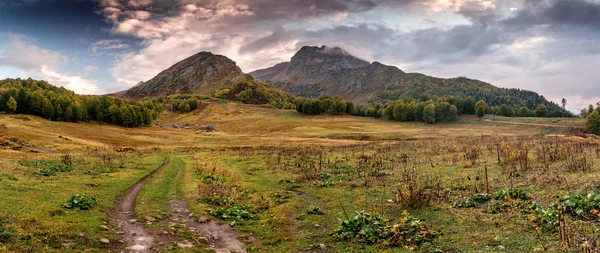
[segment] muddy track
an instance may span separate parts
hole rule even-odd
[[[151,177],[159,172],[168,164],[169,160],[167,157],[162,165],[149,174],[139,180],[136,184],[129,188],[127,193],[125,196],[117,198],[115,205],[115,210],[110,213],[112,223],[119,228],[119,234],[122,234],[123,240],[127,246],[127,250],[135,252],[151,252],[151,248],[155,243],[156,236],[146,229],[142,223],[136,220],[136,217],[134,213],[136,200],[145,182]]]
[[[186,201],[179,199],[174,199],[169,201],[169,205],[167,211],[171,217],[165,224],[169,227],[183,227],[199,238],[203,238],[202,240],[208,247],[216,252],[229,252],[244,253],[248,252],[244,248],[244,244],[235,237],[239,234],[231,228],[228,224],[220,224],[214,220],[208,220],[203,218],[199,219],[195,219],[193,214],[189,212]],[[182,175],[182,171],[179,169],[175,181],[178,181]],[[174,196],[176,192],[170,192],[169,195]]]

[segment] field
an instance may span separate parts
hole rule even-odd
[[[153,127],[131,128],[85,123],[52,122],[31,116],[0,114],[0,137],[21,145],[2,144],[0,153],[0,252],[119,252],[125,249],[132,251],[203,252],[328,252],[596,252],[600,203],[598,171],[600,143],[595,137],[585,138],[574,136],[583,125],[583,120],[525,119],[463,116],[455,123],[429,125],[346,116],[304,116],[292,111],[205,100],[201,109],[188,113],[162,113]],[[62,207],[74,194],[94,197],[96,203],[87,211]],[[211,123],[217,131],[202,132],[199,126]],[[172,127],[187,124],[190,129]]]

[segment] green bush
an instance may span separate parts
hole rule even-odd
[[[84,194],[80,194],[76,193],[64,204],[61,206],[64,208],[72,209],[77,210],[89,210],[98,203],[94,197]]]
[[[367,213],[365,212],[356,212],[356,215],[351,219],[342,221],[341,226],[332,233],[335,240],[342,241],[356,240],[361,243],[366,244],[378,244],[394,246],[419,246],[424,243],[433,241],[439,233],[430,231],[420,220],[410,215],[405,211],[402,218],[396,224],[390,225],[384,217],[376,212]]]
[[[316,215],[323,215],[324,213],[321,209],[321,208],[317,206],[313,206],[313,207],[307,210],[307,214]]]
[[[377,244],[389,240],[391,237],[391,228],[387,223],[383,216],[376,212],[367,213],[363,211],[364,212],[357,212],[353,218],[342,221],[340,227],[333,232],[332,235],[336,240],[340,241],[357,240],[362,243],[369,244]]]
[[[246,220],[253,220],[258,219],[258,215],[251,213],[248,208],[244,206],[235,205],[235,206],[229,208],[225,207],[217,208],[209,211],[210,214],[218,218],[226,220],[231,220],[230,225],[234,226],[236,224],[242,222]]]
[[[586,193],[581,193],[576,195],[570,196],[565,196],[561,199],[565,212],[566,212],[582,217],[591,215],[591,210],[600,210],[600,195],[594,192]],[[556,206],[558,204],[553,204]]]

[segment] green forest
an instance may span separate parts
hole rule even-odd
[[[56,87],[44,81],[40,81],[29,78],[25,80],[21,79],[10,79],[0,80],[0,111],[5,111],[9,113],[29,114],[42,117],[49,120],[77,122],[87,122],[91,121],[115,124],[127,127],[146,126],[151,125],[153,120],[157,117],[160,107],[155,106],[152,100],[133,101],[105,96],[91,96],[79,95],[62,87]]]

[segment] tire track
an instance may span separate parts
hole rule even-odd
[[[112,223],[119,228],[120,232],[116,232],[122,235],[124,243],[127,245],[127,250],[135,252],[150,252],[157,238],[148,230],[144,226],[141,222],[137,221],[134,213],[136,200],[145,182],[151,177],[159,172],[169,163],[169,159],[165,158],[163,164],[152,172],[141,179],[129,189],[125,196],[117,198],[115,205],[115,210],[110,215]]]

